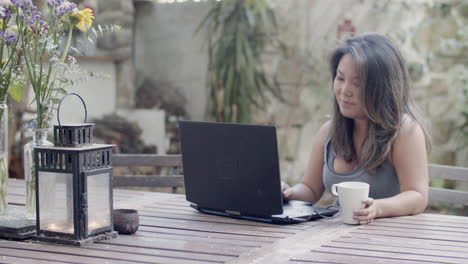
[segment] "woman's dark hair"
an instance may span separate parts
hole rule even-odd
[[[421,126],[426,137],[427,150],[430,150],[430,141],[426,130],[418,117],[413,103],[409,96],[409,77],[406,65],[399,51],[391,41],[382,35],[371,33],[366,34],[347,39],[332,52],[330,63],[333,80],[335,79],[339,62],[347,54],[351,55],[359,75],[360,100],[365,113],[369,120],[369,127],[368,134],[363,143],[362,154],[358,162],[361,167],[372,174],[384,162],[391,152],[392,145],[402,124],[403,114],[407,114]],[[334,102],[332,122],[330,131],[331,141],[338,155],[343,156],[345,160],[350,161],[357,158],[353,141],[353,120],[342,115],[336,97]]]

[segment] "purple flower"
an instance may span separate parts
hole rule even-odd
[[[21,0],[11,0],[12,3],[16,6],[20,6],[21,5],[23,1]]]
[[[10,8],[6,8],[0,5],[0,17],[2,18],[6,18],[10,17],[12,12]]]
[[[7,45],[11,44],[11,43],[16,41],[17,40],[15,36],[12,34],[13,35],[8,35],[5,39],[5,41]]]
[[[41,12],[37,11],[32,11],[29,17],[28,16],[29,21],[27,22],[31,25],[35,23],[37,21],[41,19]]]
[[[0,31],[0,35],[4,40],[7,45],[8,45],[17,40],[17,39],[13,30],[8,29],[4,31]]]
[[[5,19],[6,18],[10,17],[12,12],[10,8],[6,8],[4,12],[4,15],[1,17]]]
[[[36,120],[32,120],[30,121],[25,124],[25,128],[28,129],[33,129],[37,127],[37,122]]]
[[[55,11],[58,17],[62,17],[63,16],[70,11],[78,7],[77,6],[75,3],[71,3],[67,1],[63,1],[58,7],[57,6]]]
[[[21,20],[30,25],[34,24],[35,23],[41,19],[41,14],[38,10],[37,12],[38,7],[34,6],[31,0],[9,0],[17,7],[18,11],[18,16]],[[7,12],[9,11],[5,12],[5,16],[7,16],[11,15],[11,11]]]
[[[26,8],[33,5],[31,0],[11,0],[11,1],[15,6],[23,8]]]
[[[48,6],[55,7],[56,7],[62,4],[65,0],[48,0],[47,2]]]

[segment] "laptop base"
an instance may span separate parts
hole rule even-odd
[[[233,218],[267,223],[284,225],[301,223],[320,219],[326,217],[333,217],[338,211],[337,209],[331,208],[314,207],[306,203],[301,202],[297,201],[291,201],[291,203],[295,203],[294,205],[288,204],[285,205],[286,210],[292,212],[294,208],[288,209],[288,207],[295,207],[294,209],[301,207],[307,208],[311,212],[307,214],[302,213],[305,210],[295,210],[299,213],[289,214],[283,214],[268,216],[250,216],[238,214],[228,213],[224,211],[220,210],[203,208],[198,207],[196,204],[191,203],[189,206],[202,213]]]

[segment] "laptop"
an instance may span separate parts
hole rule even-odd
[[[283,201],[278,156],[276,126],[271,126],[225,123],[179,121],[184,180],[187,201],[189,201],[192,208],[204,213],[276,224],[287,224],[304,222],[334,215],[338,211],[330,208],[319,208],[307,203],[298,201]]]

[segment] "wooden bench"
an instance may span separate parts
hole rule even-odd
[[[135,175],[115,176],[112,183],[116,187],[126,187],[130,186],[135,187],[172,187],[172,191],[175,193],[179,187],[184,187],[184,181],[182,171],[182,160],[181,155],[167,155],[145,154],[113,154],[113,167],[154,167],[156,168],[167,167],[171,168],[169,175]],[[451,204],[460,204],[468,206],[468,192],[457,190],[445,189],[443,188],[429,187],[429,201],[443,202]],[[468,168],[429,164],[429,177],[433,179],[442,179],[468,182]]]
[[[429,177],[432,179],[437,179],[454,180],[459,181],[468,182],[468,168],[450,166],[429,164]],[[447,189],[442,188],[430,187],[429,190],[429,200],[432,201],[442,202],[452,204],[460,204],[468,206],[468,192],[464,191]]]
[[[176,194],[177,188],[185,186],[182,171],[182,162],[181,155],[167,155],[145,154],[113,154],[113,167],[147,167],[162,168],[164,167],[169,168],[167,175],[131,175],[117,176],[113,177],[113,187],[126,187],[130,186],[135,187],[172,187],[172,192]]]

